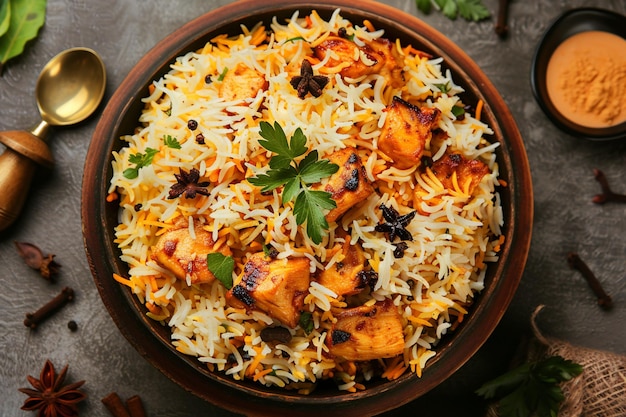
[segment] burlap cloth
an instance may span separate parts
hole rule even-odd
[[[532,362],[551,356],[560,356],[579,364],[583,367],[583,371],[580,375],[560,385],[565,397],[559,411],[559,417],[626,417],[626,356],[572,345],[564,341],[543,337],[536,323],[536,316],[544,306],[539,306],[532,315],[531,322],[534,338],[529,345],[527,356],[527,361]],[[488,408],[487,417],[498,417],[497,404]]]

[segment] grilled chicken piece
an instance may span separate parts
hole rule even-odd
[[[331,354],[351,361],[364,361],[392,357],[402,354],[404,347],[403,327],[401,317],[391,300],[386,300],[382,302],[378,302],[371,306],[361,306],[345,310],[336,316],[337,321],[333,326],[326,339],[326,343]]]
[[[268,84],[263,75],[259,72],[242,64],[238,64],[235,68],[227,71],[220,85],[219,91],[220,97],[227,101],[231,101],[242,100],[255,97],[259,91],[267,89]]]
[[[180,280],[186,280],[187,275],[189,275],[191,284],[210,283],[216,278],[208,269],[207,264],[207,255],[210,253],[219,252],[227,256],[231,254],[230,249],[224,244],[218,251],[214,250],[215,243],[212,238],[212,234],[204,230],[199,226],[194,227],[195,239],[193,239],[187,227],[170,230],[162,235],[152,249],[151,257],[161,266],[170,271]]]
[[[342,261],[337,263],[329,268],[324,270],[318,275],[317,282],[336,293],[337,295],[342,296],[354,295],[362,291],[368,284],[367,280],[364,280],[360,272],[363,271],[366,259],[362,248],[360,244],[352,245],[348,236],[343,245],[342,251],[345,257]]]
[[[325,217],[328,222],[334,222],[351,208],[368,197],[375,191],[366,176],[365,170],[361,162],[360,158],[352,148],[345,148],[334,152],[326,157],[331,162],[339,166],[339,170],[328,178],[328,182],[312,187],[314,189],[322,190],[330,193],[337,206],[328,213]]]
[[[261,252],[252,255],[244,267],[243,275],[240,281],[233,286],[226,295],[226,299],[229,304],[237,308],[256,309],[263,311],[287,326],[293,328],[298,325],[301,311],[304,305],[304,299],[308,292],[310,281],[309,262],[308,258],[274,259],[267,257]]]
[[[446,188],[452,190],[454,189],[453,180],[453,174],[456,173],[458,186],[464,191],[467,186],[468,194],[472,195],[475,189],[481,181],[484,176],[489,173],[489,169],[487,165],[481,161],[468,159],[460,154],[453,153],[447,154],[432,164],[431,169],[436,176]]]
[[[366,44],[372,49],[383,56],[383,64],[379,70],[379,73],[387,79],[387,83],[395,88],[399,88],[405,85],[404,75],[403,77],[404,59],[403,57],[398,51],[394,43],[387,39],[378,39]]]
[[[350,40],[336,36],[330,36],[314,48],[314,54],[319,60],[324,60],[328,54],[331,54],[325,66],[331,69],[345,62],[351,63],[340,71],[341,77],[357,78],[361,76],[377,73],[385,77],[390,85],[397,87],[404,85],[402,72],[404,65],[403,57],[397,51],[393,43],[386,39],[379,39],[371,41],[360,47]]]
[[[378,148],[393,160],[394,165],[401,170],[420,165],[423,152],[432,137],[432,131],[437,125],[440,115],[440,111],[434,108],[418,107],[398,97],[394,97],[391,104],[385,108],[387,115],[378,142]]]

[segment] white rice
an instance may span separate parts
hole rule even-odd
[[[122,279],[149,308],[149,316],[171,327],[173,345],[184,354],[195,356],[211,369],[225,372],[235,379],[252,378],[265,385],[283,387],[295,382],[315,382],[341,374],[338,389],[352,391],[364,388],[358,378],[370,379],[375,375],[369,365],[356,363],[357,373],[345,372],[346,363],[329,355],[325,340],[337,310],[345,306],[345,299],[312,279],[303,309],[310,313],[315,328],[308,334],[300,326],[290,330],[294,338],[287,344],[274,346],[263,341],[259,334],[264,327],[281,324],[259,310],[250,312],[229,306],[225,301],[226,290],[221,283],[191,285],[190,277],[181,281],[150,259],[151,249],[160,236],[183,218],[193,238],[201,227],[231,247],[244,248],[268,244],[278,250],[280,258],[307,257],[313,274],[340,261],[332,249],[344,239],[335,236],[340,228],[348,232],[351,244],[361,243],[369,266],[379,275],[365,304],[391,298],[404,322],[405,347],[400,366],[420,375],[436,352],[436,342],[452,331],[465,316],[475,294],[484,288],[485,262],[497,262],[502,222],[495,144],[485,138],[494,132],[483,122],[466,113],[461,121],[452,112],[452,107],[461,103],[463,89],[454,82],[442,59],[416,55],[398,42],[398,51],[405,55],[405,87],[393,90],[378,73],[354,79],[334,75],[320,97],[298,98],[289,82],[294,73],[293,65],[309,54],[307,45],[314,45],[326,34],[346,27],[357,45],[385,36],[382,30],[369,31],[367,22],[348,22],[338,9],[327,22],[314,13],[306,18],[296,13],[286,22],[272,21],[270,36],[262,42],[255,42],[265,31],[265,27],[243,28],[241,36],[216,38],[200,50],[181,55],[162,79],[155,80],[134,134],[122,137],[128,144],[113,155],[110,191],[120,196],[120,215],[115,239],[129,268],[128,277]],[[258,175],[267,169],[260,163],[272,155],[259,146],[259,122],[279,122],[288,136],[301,127],[311,149],[317,149],[321,157],[346,146],[355,146],[374,188],[393,191],[375,193],[333,223],[321,245],[315,245],[297,224],[291,206],[283,206],[277,189],[261,200],[257,188],[240,177]],[[448,149],[485,163],[490,168],[472,196],[453,195],[418,169],[399,169],[386,163],[375,150],[386,115],[385,108],[395,94],[415,99],[442,112],[438,127],[448,136],[431,156],[436,162]],[[226,101],[219,95],[219,74],[242,63],[264,74],[269,86],[250,99]],[[394,245],[373,228],[381,222],[380,204],[396,206],[401,212],[418,211],[407,229],[413,236],[402,259],[393,257]],[[186,171],[197,168],[203,180],[212,178],[208,196],[168,199],[168,192],[181,168]],[[133,166],[129,155],[146,152],[148,148],[159,150],[152,163],[138,170],[137,179],[127,179],[122,173]],[[178,140],[182,149],[167,148],[162,140],[167,134]],[[246,258],[237,260],[235,275],[240,273]],[[196,130],[187,129],[189,119],[199,122]],[[412,195],[419,190],[420,200],[415,208]],[[316,74],[324,64],[324,60],[312,66]],[[443,94],[437,85],[448,85],[449,90]],[[204,137],[204,144],[194,140],[200,132]],[[380,361],[384,368],[392,361]],[[207,74],[214,82],[205,83]],[[288,41],[301,37],[306,41]]]

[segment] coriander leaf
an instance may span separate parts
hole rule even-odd
[[[443,93],[447,93],[451,90],[450,83],[448,82],[444,84],[443,83],[439,84],[435,84],[433,85]]]
[[[293,178],[287,182],[283,190],[282,197],[283,204],[291,201],[300,193],[301,189],[301,183],[298,177]]]
[[[163,140],[164,140],[164,144],[170,148],[175,149],[181,149],[181,146],[177,139],[178,138],[175,138],[170,135],[164,135]]]
[[[322,240],[322,229],[327,230],[328,224],[323,213],[322,209],[331,209],[337,206],[335,202],[331,197],[329,193],[322,191],[314,191],[304,188],[301,193],[297,196],[294,206],[294,214],[298,225],[302,224],[306,222],[306,230],[308,235],[314,243],[319,244]]]
[[[328,160],[320,160],[306,165],[303,169],[301,167],[300,176],[303,182],[310,184],[316,183],[338,171],[339,167],[337,164],[332,163]]]
[[[476,393],[487,399],[495,398],[499,400],[498,412],[501,417],[529,417],[535,413],[540,417],[556,417],[561,403],[565,399],[559,384],[580,374],[584,370],[581,366],[559,356],[553,356],[534,363],[527,363],[481,386]]]
[[[299,127],[292,137],[290,142],[288,142],[284,131],[278,122],[274,122],[274,127],[266,121],[260,122],[260,135],[266,140],[260,140],[259,144],[268,150],[275,153],[270,162],[270,167],[273,169],[283,168],[290,165],[292,160],[304,154],[308,150],[306,146],[306,138]]]
[[[301,313],[299,320],[299,324],[306,334],[309,334],[314,328],[314,324],[311,313],[307,311],[305,311]]]
[[[452,0],[435,0],[440,7],[443,14],[447,17],[452,20],[456,19],[458,13],[458,9],[456,1]]]
[[[465,113],[465,111],[463,107],[455,105],[451,109],[452,114],[457,118]]]
[[[157,149],[147,147],[144,153],[137,153],[129,155],[129,162],[136,165],[133,167],[129,168],[123,171],[123,176],[128,179],[134,179],[138,177],[138,173],[139,169],[151,164],[154,156],[159,152]]]
[[[0,37],[6,33],[9,27],[10,21],[10,4],[9,0],[0,0]]]
[[[469,21],[479,21],[490,17],[490,13],[488,9],[483,5],[481,0],[457,0],[459,14],[465,19]]]
[[[47,0],[11,0],[8,5],[9,9],[9,25],[5,32],[0,38],[0,73],[1,75],[3,65],[10,59],[19,55],[23,52],[27,42],[35,38],[45,21],[46,9]]]
[[[266,174],[262,174],[256,177],[248,178],[248,181],[255,186],[262,187],[262,192],[270,191],[287,183],[291,179],[297,176],[297,171],[292,167],[290,166],[286,168],[276,169],[270,169]]]
[[[233,285],[232,273],[233,273],[235,261],[233,257],[224,255],[220,253],[209,253],[207,256],[207,266],[209,270],[227,289],[231,289]]]
[[[432,0],[416,0],[416,5],[419,10],[428,15],[431,11],[432,6],[431,1]]]

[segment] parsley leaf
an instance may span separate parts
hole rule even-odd
[[[302,312],[299,319],[299,323],[300,327],[304,330],[306,334],[308,334],[312,332],[314,328],[314,324],[311,312],[305,311],[303,312]]]
[[[318,152],[314,149],[298,162],[297,159],[307,152],[306,138],[301,129],[297,129],[288,142],[282,127],[276,122],[272,125],[265,121],[260,123],[260,135],[265,140],[260,140],[259,144],[275,154],[270,160],[269,164],[270,168],[266,173],[247,179],[252,184],[262,188],[262,192],[267,192],[284,185],[282,196],[283,205],[294,200],[294,214],[298,225],[306,224],[306,230],[308,235],[314,243],[319,244],[322,240],[322,230],[328,230],[328,224],[323,214],[323,210],[336,207],[336,203],[326,191],[312,191],[306,186],[318,182],[338,171],[339,166],[327,160],[319,160]]]
[[[136,165],[123,171],[123,176],[128,179],[133,179],[137,178],[139,170],[140,169],[151,164],[154,156],[159,152],[157,149],[147,147],[145,153],[137,153],[129,155],[129,162]]]
[[[475,393],[487,399],[499,399],[498,409],[500,417],[528,417],[536,412],[538,417],[553,417],[557,415],[560,404],[565,398],[559,384],[562,382],[567,381],[583,372],[582,366],[559,356],[553,356],[534,363],[527,363],[481,386]]]
[[[164,144],[168,147],[174,149],[181,149],[181,145],[178,140],[170,135],[165,135],[163,136]]]
[[[231,289],[233,285],[232,273],[233,273],[235,261],[233,257],[224,255],[220,253],[209,253],[207,256],[207,265],[209,270],[227,289]]]
[[[478,21],[486,19],[490,17],[490,12],[482,2],[482,0],[415,0],[417,8],[423,13],[428,14],[431,12],[433,6],[447,17],[452,20],[456,19],[459,15],[469,21]]]

